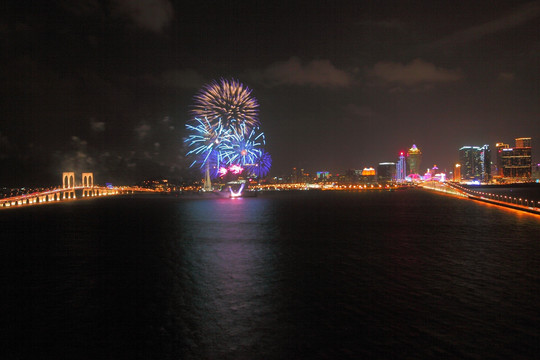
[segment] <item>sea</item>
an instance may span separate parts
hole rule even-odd
[[[540,216],[414,188],[400,191],[291,191],[260,193],[257,197],[236,199],[148,195],[133,195],[89,199],[0,210],[0,274],[1,337],[0,359],[533,359],[540,355]]]

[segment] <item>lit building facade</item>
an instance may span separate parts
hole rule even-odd
[[[419,148],[414,144],[413,144],[411,148],[407,151],[407,160],[408,170],[410,174],[420,174],[420,167],[422,158],[422,154]]]
[[[503,177],[503,169],[502,160],[503,150],[509,148],[509,144],[500,143],[496,143],[495,147],[496,149],[496,160],[495,164],[496,164],[494,176],[501,178]]]
[[[516,138],[515,141],[515,147],[520,148],[531,148],[531,142],[532,144],[531,138]]]
[[[459,149],[460,168],[461,180],[464,181],[475,181],[488,183],[491,179],[491,159],[489,145],[485,145],[483,146],[464,146]]]
[[[395,180],[396,174],[396,163],[392,162],[382,162],[384,163],[379,163],[377,167],[377,179],[378,183],[382,184],[386,184],[391,183]]]
[[[454,168],[453,177],[453,181],[456,182],[460,182],[461,180],[461,164],[456,164]]]
[[[407,167],[405,156],[403,152],[401,152],[399,158],[399,159],[396,165],[396,182],[401,183],[405,182],[406,181]]]
[[[365,168],[362,170],[360,182],[362,183],[371,184],[375,182],[375,178],[376,174],[375,169],[371,167],[367,168]]]
[[[501,160],[502,176],[505,180],[514,181],[530,181],[532,173],[532,155],[531,138],[516,138],[516,146],[513,148],[501,148]]]

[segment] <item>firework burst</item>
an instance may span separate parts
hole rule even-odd
[[[249,173],[256,177],[261,178],[267,175],[271,167],[272,160],[270,154],[262,149],[259,156],[255,160],[254,164],[247,166],[247,169]]]
[[[239,128],[242,124],[246,130],[259,125],[258,114],[258,102],[251,94],[252,90],[235,79],[227,80],[222,78],[220,81],[213,81],[203,87],[194,97],[195,103],[192,110],[192,114],[201,118],[206,118],[213,124],[217,124],[217,120],[221,120],[225,128]]]
[[[239,130],[234,128],[230,137],[227,142],[224,142],[221,148],[223,158],[230,164],[238,164],[242,166],[254,164],[256,159],[260,156],[261,150],[265,143],[265,137],[263,132],[260,132],[258,127],[248,130],[247,131],[242,124]]]
[[[195,103],[191,111],[194,116],[193,120],[186,125],[189,135],[185,140],[188,148],[187,156],[194,158],[190,167],[197,165],[209,177],[222,177],[229,173],[239,176],[246,169],[248,174],[259,177],[265,176],[269,171],[271,164],[271,156],[264,151],[265,141],[264,133],[259,130],[258,109],[258,104],[255,98],[251,96],[251,90],[238,81],[221,79],[220,81],[213,81],[202,88],[195,96]]]
[[[222,124],[220,120],[217,121],[217,125],[213,126],[207,118],[202,119],[198,118],[195,118],[195,125],[186,124],[186,127],[192,134],[188,136],[185,141],[190,149],[186,155],[195,155],[195,159],[191,165],[192,167],[198,162],[201,168],[208,163],[219,168],[219,165],[224,162],[221,149],[224,145],[230,139],[231,133],[230,129],[226,129]]]

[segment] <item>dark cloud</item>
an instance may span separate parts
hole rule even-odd
[[[0,132],[0,159],[4,159],[11,155],[12,146],[8,138]]]
[[[345,113],[348,114],[359,117],[364,118],[372,118],[377,116],[377,114],[370,106],[353,104],[348,104],[345,108]]]
[[[362,25],[369,27],[377,27],[385,29],[391,29],[399,31],[403,31],[407,28],[406,23],[400,20],[396,19],[387,19],[389,20],[384,20],[374,21],[370,20],[361,22]]]
[[[515,80],[515,73],[509,72],[500,72],[498,76],[498,80],[506,82],[510,82]]]
[[[139,27],[159,34],[172,20],[174,16],[174,10],[170,1],[166,0],[114,0],[115,8],[116,12],[127,17],[135,23]]]
[[[259,73],[255,72],[252,76],[272,85],[305,85],[319,87],[346,87],[352,84],[353,80],[351,74],[337,68],[328,60],[313,60],[305,64],[301,63],[300,59],[295,56],[286,61],[274,63]]]
[[[442,68],[421,59],[416,59],[407,64],[391,62],[378,62],[372,68],[367,71],[368,75],[383,84],[396,85],[402,85],[407,87],[430,84],[455,82],[461,80],[464,76],[460,70]]]
[[[151,130],[152,128],[151,126],[145,123],[144,123],[137,126],[136,126],[134,130],[137,135],[138,139],[142,140],[145,139]]]
[[[513,11],[499,18],[455,33],[449,36],[443,38],[437,41],[432,45],[436,47],[442,47],[461,44],[479,40],[485,36],[513,28],[540,17],[540,1],[532,1],[518,7]]]
[[[77,136],[72,136],[71,139],[70,148],[63,151],[57,154],[57,161],[59,161],[61,169],[70,169],[67,171],[73,171],[79,173],[91,171],[95,167],[96,163],[93,157],[88,154],[87,141],[82,139]]]
[[[199,88],[205,81],[202,75],[201,75],[196,71],[192,69],[181,69],[179,70],[171,70],[163,73],[157,82],[164,85],[171,87],[178,88],[183,88],[190,89]]]
[[[90,121],[90,127],[92,131],[97,132],[101,132],[105,131],[105,122],[96,121],[96,120],[92,118]]]
[[[85,15],[94,14],[102,10],[102,6],[99,0],[79,0],[75,1],[69,0],[61,0],[59,2],[60,6],[67,10],[69,12],[73,14],[78,16]]]

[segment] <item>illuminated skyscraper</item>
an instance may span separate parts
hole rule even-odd
[[[503,167],[502,160],[503,150],[509,148],[509,145],[501,142],[500,143],[496,143],[495,147],[496,149],[496,171],[494,175],[498,177],[503,177]]]
[[[485,145],[481,147],[477,146],[464,146],[459,149],[459,154],[461,169],[461,179],[467,181],[489,182],[491,179],[491,161],[489,145]]]
[[[515,147],[520,148],[531,148],[531,138],[516,138],[515,141]]]
[[[410,174],[420,174],[420,166],[422,158],[422,154],[419,148],[414,144],[413,144],[411,148],[407,151],[407,161],[408,169]]]
[[[490,146],[486,144],[480,148],[480,162],[481,180],[486,183],[490,182],[492,178],[491,173],[491,151],[489,147]]]
[[[399,159],[396,165],[396,182],[401,183],[405,182],[405,181],[407,170],[406,162],[404,152],[401,152],[399,158]]]
[[[531,138],[516,138],[516,146],[513,148],[502,148],[500,156],[501,158],[501,166],[503,178],[513,181],[526,181],[530,180],[532,171]]]

